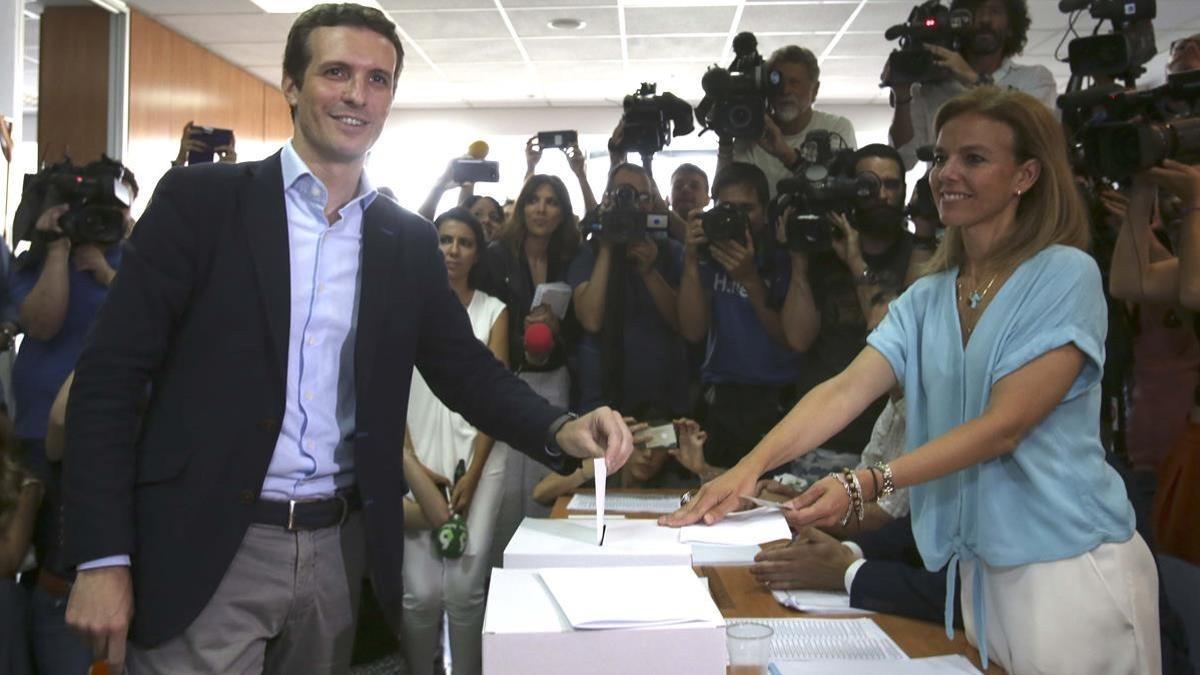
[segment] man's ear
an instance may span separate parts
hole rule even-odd
[[[811,99],[810,104],[811,105],[815,102],[818,96],[820,85],[819,79],[814,85]]]
[[[297,107],[298,103],[300,88],[300,84],[295,81],[289,74],[285,72],[282,77],[281,84],[281,90],[289,107],[293,109]]]

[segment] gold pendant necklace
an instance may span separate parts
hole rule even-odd
[[[999,274],[995,274],[982,289],[976,288],[967,294],[967,302],[970,309],[977,309],[980,304],[987,295]],[[960,303],[963,289],[963,281],[960,277],[957,281]]]

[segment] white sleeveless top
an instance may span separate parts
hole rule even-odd
[[[414,369],[412,377],[407,415],[407,424],[417,458],[426,467],[452,480],[456,464],[461,459],[470,467],[472,446],[478,432],[462,416],[446,407],[436,396],[418,371]],[[503,302],[477,289],[466,309],[475,337],[486,345],[495,321],[506,307]]]

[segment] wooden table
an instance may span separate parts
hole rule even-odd
[[[781,605],[752,577],[747,566],[700,566],[695,568],[699,575],[707,578],[712,597],[725,618],[778,618],[803,617],[808,614]],[[956,629],[953,640],[947,638],[943,625],[890,614],[874,613],[868,617],[889,635],[905,653],[914,658],[952,654],[964,654],[977,667],[981,667],[978,651],[966,641],[965,631]],[[681,494],[681,491],[654,489],[612,489],[608,494]],[[551,514],[551,518],[565,518],[569,513],[566,507],[572,495],[563,495],[557,500]],[[993,662],[985,672],[989,675],[1003,675],[1004,671]],[[645,517],[657,517],[657,514],[621,514],[628,518]],[[840,617],[821,614],[820,618],[859,618],[855,617]]]

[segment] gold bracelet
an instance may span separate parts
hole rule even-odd
[[[882,487],[877,494],[877,498],[887,497],[894,493],[895,489],[892,470],[889,463],[880,462],[875,465],[882,474]]]

